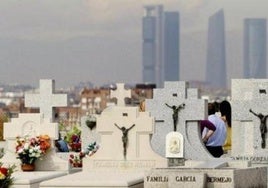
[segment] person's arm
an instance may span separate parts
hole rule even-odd
[[[201,130],[202,132],[204,127],[206,127],[208,130],[204,137],[202,139],[205,144],[208,140],[213,134],[216,129],[215,125],[211,122],[208,120],[201,120],[200,125],[201,123]]]
[[[203,136],[202,140],[205,144],[212,135],[213,135],[214,131],[212,130],[208,130],[208,131],[204,137]]]
[[[201,129],[201,134],[204,128],[205,127],[210,130],[215,131],[216,129],[215,125],[211,122],[208,120],[202,120],[200,121]]]

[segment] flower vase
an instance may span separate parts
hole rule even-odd
[[[35,169],[35,164],[21,164],[21,167],[22,171],[34,171]]]

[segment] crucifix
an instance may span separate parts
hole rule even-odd
[[[126,150],[128,142],[128,131],[134,127],[136,125],[134,124],[129,128],[128,129],[123,126],[124,127],[119,127],[115,122],[114,124],[117,128],[121,130],[123,135],[122,134],[123,149],[123,154],[125,159],[126,159],[126,155],[127,151]]]
[[[171,108],[173,111],[173,116],[172,114],[173,119],[174,131],[175,133],[177,129],[178,118],[178,115],[179,111],[185,107],[185,105],[183,102],[182,104],[177,106],[173,105],[171,106],[166,103],[165,103],[167,107]]]
[[[265,149],[266,144],[265,140],[265,136],[267,132],[266,122],[268,115],[265,116],[261,113],[256,113],[253,111],[251,110],[253,109],[249,109],[249,113],[250,112],[254,115],[258,117],[260,120],[260,129],[262,141],[261,145],[263,149],[264,147]]]

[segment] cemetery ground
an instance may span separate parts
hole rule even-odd
[[[73,148],[84,151],[85,156],[81,156],[83,167],[73,168],[69,160],[70,153],[58,153],[54,144],[59,136],[59,126],[54,117],[54,107],[67,105],[66,95],[54,93],[54,80],[40,80],[40,88],[39,93],[26,94],[25,99],[25,105],[40,108],[40,113],[19,114],[19,118],[14,118],[4,124],[4,155],[1,159],[4,165],[17,165],[17,171],[13,173],[13,184],[10,188],[52,188],[96,187],[100,188],[117,187],[145,188],[206,187],[210,188],[233,187],[238,188],[243,187],[267,187],[268,146],[262,143],[267,141],[267,136],[260,131],[260,126],[266,126],[266,122],[261,122],[259,118],[250,112],[250,109],[258,114],[266,115],[268,80],[262,79],[233,79],[232,84],[232,94],[230,102],[232,106],[232,150],[220,158],[212,157],[201,140],[200,131],[198,122],[207,117],[207,100],[200,98],[198,89],[189,87],[187,82],[165,82],[164,88],[155,88],[153,99],[145,100],[145,111],[140,111],[138,106],[127,106],[123,99],[130,96],[130,91],[124,88],[124,84],[118,84],[117,90],[112,92],[111,96],[117,98],[117,104],[106,108],[101,114],[95,117],[96,123],[93,127],[90,122],[93,118],[89,116],[81,116],[81,126],[80,139],[72,135]],[[27,136],[33,137],[45,135],[51,140],[49,151],[42,155],[42,160],[35,160],[35,170],[30,172],[24,172],[20,169],[21,161],[17,159],[16,146],[18,135],[22,137]],[[174,111],[166,105],[173,106],[183,105],[174,117]]]

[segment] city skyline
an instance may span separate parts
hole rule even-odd
[[[142,21],[144,5],[155,4],[162,4],[166,10],[179,12],[180,18],[180,80],[185,81],[196,80],[205,81],[205,71],[208,18],[220,9],[224,10],[226,21],[226,60],[228,85],[231,78],[241,78],[243,74],[243,18],[267,18],[268,14],[266,10],[268,3],[264,0],[238,0],[234,2],[230,0],[147,0],[138,1],[134,0],[125,1],[121,0],[86,0],[76,1],[64,0],[54,1],[16,0],[12,1],[4,0],[0,2],[1,17],[0,22],[0,83],[11,83],[28,84],[37,86],[40,79],[55,79],[58,87],[66,87],[82,82],[90,82],[98,86],[113,82],[142,83]]]

